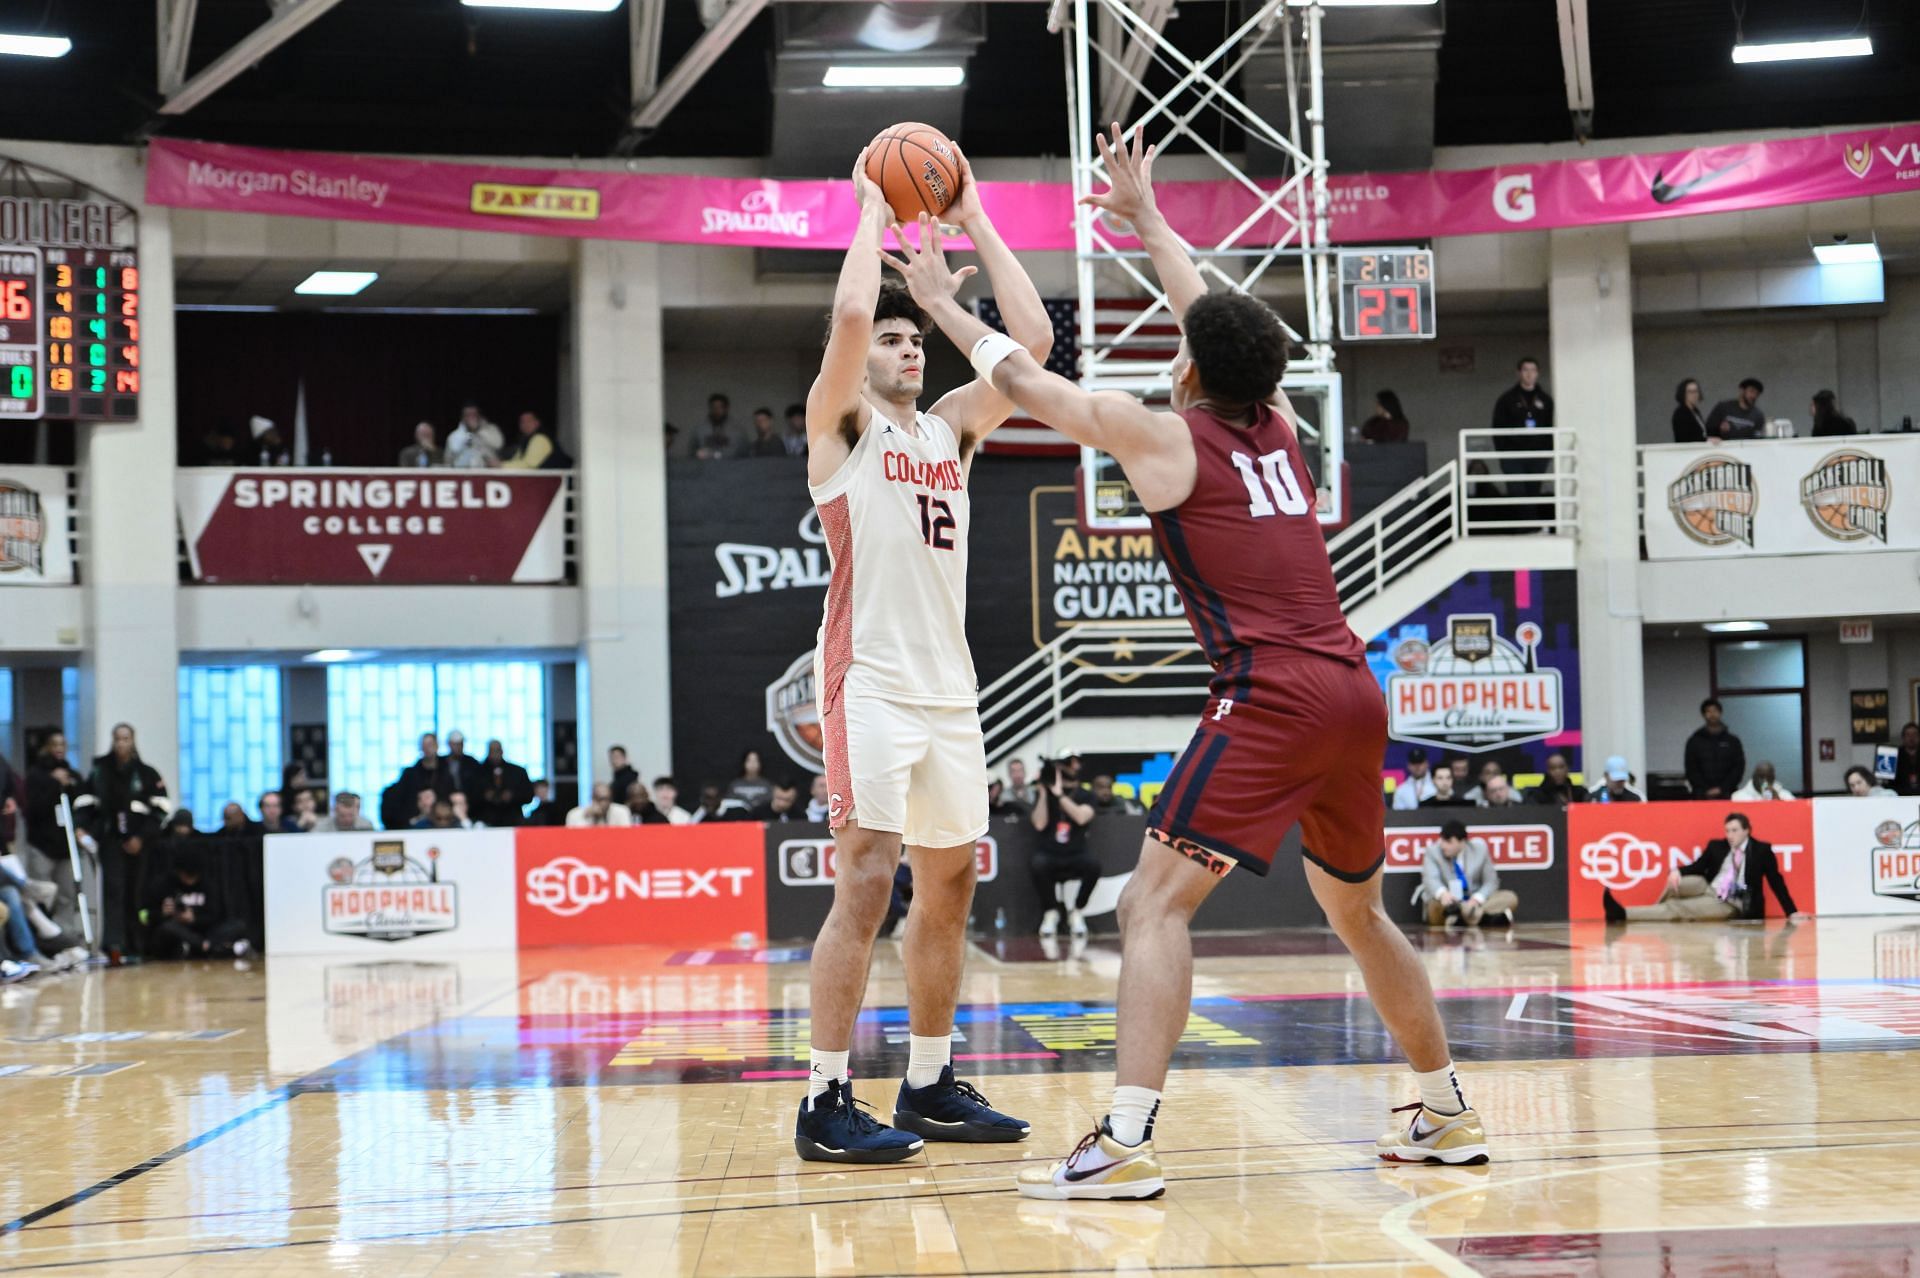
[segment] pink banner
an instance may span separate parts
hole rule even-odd
[[[841,183],[529,168],[327,153],[283,151],[161,139],[151,143],[147,201],[173,207],[648,242],[843,249],[855,228],[855,209]],[[1353,244],[1635,221],[1801,204],[1920,190],[1920,124],[1801,138],[1737,143],[1681,151],[1462,170],[1337,176],[1331,180],[1333,240]],[[1074,239],[1070,188],[1064,184],[984,182],[982,196],[1006,240],[1018,250],[1072,250]],[[1256,209],[1257,199],[1239,183],[1164,182],[1159,196],[1171,222],[1194,242],[1220,242]],[[1254,225],[1238,242],[1258,246],[1278,233],[1279,220],[1269,217]]]

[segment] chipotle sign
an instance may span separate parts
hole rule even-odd
[[[179,512],[194,578],[208,583],[423,584],[546,582],[561,580],[564,572],[564,476],[555,474],[278,469],[183,471],[178,477]]]

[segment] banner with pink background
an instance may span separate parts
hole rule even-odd
[[[161,206],[559,236],[727,246],[843,249],[851,240],[857,216],[845,182],[621,173],[278,150],[158,138],[150,145],[147,202]],[[1347,243],[1372,243],[1636,221],[1823,202],[1920,190],[1920,125],[1910,124],[1801,138],[1736,142],[1677,151],[1458,170],[1335,176],[1330,181],[1332,239]],[[1071,250],[1074,246],[1072,194],[1065,183],[982,182],[982,198],[1003,236],[1016,251]],[[1219,243],[1258,208],[1257,198],[1238,182],[1161,182],[1159,200],[1171,223],[1194,243]],[[1265,245],[1284,228],[1271,214],[1253,224],[1238,243]]]

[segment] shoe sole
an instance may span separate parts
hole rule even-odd
[[[1425,1152],[1421,1157],[1404,1157],[1395,1152],[1381,1152],[1379,1156],[1382,1161],[1408,1165],[1437,1164],[1453,1166],[1486,1164],[1491,1160],[1486,1145],[1469,1145],[1450,1150]]]
[[[1133,1200],[1144,1201],[1160,1198],[1167,1190],[1162,1177],[1113,1185],[1100,1184],[1064,1186],[1050,1183],[1037,1185],[1020,1182],[1016,1184],[1019,1194],[1032,1198],[1055,1201],[1066,1200]]]
[[[892,1126],[898,1130],[907,1131],[928,1141],[955,1143],[1010,1143],[1025,1140],[1031,1133],[1031,1126],[1012,1129],[971,1122],[947,1123],[924,1118],[908,1111],[896,1110],[892,1117]]]
[[[822,1145],[797,1134],[794,1140],[795,1151],[802,1160],[848,1164],[885,1164],[901,1162],[924,1151],[924,1142],[917,1141],[910,1145],[868,1149],[836,1149]]]

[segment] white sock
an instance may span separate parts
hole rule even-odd
[[[1456,1115],[1468,1108],[1458,1083],[1453,1063],[1449,1061],[1444,1067],[1433,1071],[1414,1071],[1422,1102],[1427,1109],[1442,1115]]]
[[[926,1087],[938,1082],[942,1072],[951,1062],[952,1041],[950,1032],[944,1035],[932,1036],[910,1035],[910,1058],[905,1078],[908,1086],[916,1089]]]
[[[809,1105],[827,1090],[829,1083],[836,1080],[845,1083],[849,1077],[849,1051],[828,1052],[816,1048],[811,1050],[811,1062],[808,1089]]]
[[[1161,1097],[1161,1092],[1143,1087],[1116,1086],[1108,1116],[1109,1126],[1114,1139],[1122,1145],[1138,1146],[1150,1135]]]

